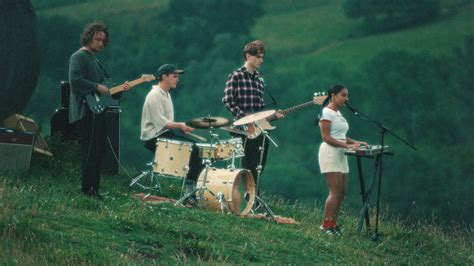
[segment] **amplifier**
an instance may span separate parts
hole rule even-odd
[[[30,118],[18,114],[14,114],[3,121],[4,126],[10,128],[23,131],[34,133],[36,136],[34,146],[34,152],[41,153],[50,156],[54,156],[49,149],[47,143],[41,134],[39,128],[35,122],[35,121]]]
[[[116,107],[110,107],[105,110],[107,127],[107,137],[104,157],[102,158],[101,169],[105,174],[118,174],[119,170],[120,152],[120,108]],[[55,111],[51,119],[51,137],[59,137],[62,142],[79,141],[79,129],[77,123],[70,124],[68,118],[70,109],[62,107]]]
[[[0,128],[0,170],[6,170],[29,171],[35,138],[35,134],[28,132],[24,132],[11,129]]]

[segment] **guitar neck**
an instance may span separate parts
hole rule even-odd
[[[292,112],[302,109],[315,104],[314,101],[311,101],[298,105],[282,110],[281,110],[278,112],[284,115],[285,115]],[[274,114],[272,117],[267,120],[271,121],[276,119],[276,117]]]
[[[124,84],[113,87],[109,91],[111,95],[124,91]],[[133,87],[139,84],[144,82],[145,80],[142,78],[138,78],[138,79],[131,81],[128,82],[129,86],[129,88]]]

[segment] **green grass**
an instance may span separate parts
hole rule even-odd
[[[361,21],[345,18],[342,6],[344,0],[326,1],[321,0],[315,4],[311,1],[299,1],[297,6],[284,12],[273,12],[274,9],[278,10],[279,5],[270,0],[265,3],[266,15],[259,19],[252,33],[256,37],[267,42],[268,54],[274,57],[278,57],[278,64],[274,67],[277,73],[293,74],[302,72],[302,68],[306,66],[305,62],[324,62],[331,61],[339,63],[348,72],[356,70],[364,63],[380,52],[390,49],[416,51],[428,51],[434,54],[451,54],[454,48],[464,48],[464,38],[474,33],[474,23],[472,17],[474,5],[462,1],[463,7],[457,9],[457,15],[443,16],[436,21],[416,27],[381,34],[356,36],[353,32],[360,31]],[[443,3],[443,7],[454,8],[448,3]],[[284,8],[286,2],[283,2],[280,8]]]
[[[128,14],[132,14],[157,10],[161,10],[167,5],[168,1],[164,0],[157,1],[139,0],[103,0],[99,1],[91,1],[75,4],[45,9],[38,12],[40,15],[51,16],[62,16],[79,21],[88,21],[92,19],[98,19],[105,20],[109,17],[122,17]]]
[[[401,221],[388,219],[382,214],[379,228],[383,238],[378,242],[371,241],[371,234],[364,233],[359,237],[355,236],[357,218],[344,209],[340,221],[343,225],[344,235],[331,239],[318,229],[322,216],[322,207],[319,203],[299,202],[290,204],[279,198],[263,195],[277,215],[295,219],[299,225],[278,224],[265,220],[244,218],[203,209],[189,209],[168,204],[151,204],[132,198],[133,194],[141,192],[138,188],[128,189],[129,176],[125,174],[103,177],[101,190],[105,195],[105,200],[99,201],[81,195],[76,152],[56,152],[55,160],[35,156],[30,174],[2,173],[0,187],[0,231],[1,237],[0,264],[154,264],[210,262],[217,263],[313,264],[319,262],[327,263],[424,264],[473,264],[472,229],[452,228],[443,232],[439,226],[429,222],[421,222],[408,226]]]

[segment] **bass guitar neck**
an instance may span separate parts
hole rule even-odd
[[[258,137],[262,132],[262,130],[268,131],[273,130],[277,127],[271,125],[270,122],[276,119],[276,115],[271,116],[271,117],[259,120],[255,122],[253,122],[259,126],[253,125],[247,125],[245,129],[247,130],[247,138],[254,139]],[[328,97],[322,93],[318,92],[314,94],[313,100],[282,110],[277,112],[286,115],[294,111],[300,110],[313,105],[322,105],[323,101]]]

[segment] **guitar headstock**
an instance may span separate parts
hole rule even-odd
[[[314,104],[318,105],[322,105],[324,101],[327,97],[326,93],[324,92],[316,92],[312,95],[314,96],[313,99]]]
[[[141,78],[143,81],[147,81],[148,82],[156,79],[154,75],[150,74],[142,74]]]

